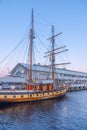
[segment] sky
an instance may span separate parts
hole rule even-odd
[[[29,31],[31,23],[31,12],[32,8],[34,9],[34,13],[35,21],[34,19],[35,25],[34,23],[35,31],[35,37],[38,37],[39,41],[37,41],[37,44],[36,49],[37,47],[39,48],[40,46],[40,50],[44,50],[42,52],[45,50],[45,46],[41,46],[40,41],[42,42],[42,40],[45,45],[48,44],[46,39],[51,36],[51,26],[54,25],[55,29],[55,34],[62,32],[62,35],[60,36],[56,39],[57,43],[62,45],[66,45],[69,50],[67,55],[68,59],[71,64],[70,65],[69,64],[67,69],[69,69],[83,72],[87,72],[87,0],[0,0],[0,63],[19,42],[21,41],[25,34],[25,33],[27,29],[27,33],[29,33]],[[5,67],[2,62],[2,64],[0,64],[0,70],[2,70],[3,66]],[[42,39],[40,39],[39,38],[38,34],[41,34]],[[21,54],[23,52],[20,52],[20,56]],[[40,58],[40,53],[39,56]],[[40,60],[42,59],[41,57]]]

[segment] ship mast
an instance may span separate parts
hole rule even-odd
[[[58,65],[62,65],[71,64],[69,62],[67,63],[63,63],[55,64],[55,55],[59,53],[61,53],[69,50],[64,48],[67,46],[63,46],[56,48],[54,48],[55,44],[55,38],[61,34],[63,33],[61,32],[57,34],[54,34],[54,26],[52,26],[52,36],[46,40],[51,40],[52,48],[50,51],[44,53],[47,54],[43,57],[47,57],[50,56],[51,57],[51,61],[52,73],[52,80],[56,79],[55,78],[54,72],[55,70],[55,66]],[[62,49],[62,50],[61,51],[61,49]]]
[[[35,38],[34,35],[34,21],[33,8],[32,10],[32,17],[31,15],[32,22],[31,20],[32,24],[31,22],[32,26],[31,24],[30,35],[30,71],[29,80],[32,81],[32,58],[33,46],[33,39]]]
[[[52,78],[54,81],[54,65],[55,61],[54,50],[54,45],[55,41],[54,36],[54,26],[52,26],[52,40],[51,38],[52,42]]]
[[[61,33],[54,35],[54,26],[52,26],[52,37],[48,38],[48,40],[51,39],[52,46],[52,50],[50,51],[49,51],[51,55],[51,59],[52,69],[52,80],[54,80],[55,76],[54,77],[55,65],[55,51],[56,49],[54,49],[55,41],[55,37],[61,34]],[[56,48],[58,49],[60,48]],[[49,55],[48,54],[48,56],[49,56]]]

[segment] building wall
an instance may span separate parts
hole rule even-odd
[[[57,79],[61,82],[64,82],[70,84],[70,87],[77,86],[87,86],[87,73],[86,73],[75,71],[63,69],[59,69],[57,68],[55,72],[56,72],[55,79]],[[50,71],[49,73],[49,67],[45,66],[37,65],[33,65],[33,79],[50,79],[52,78],[51,73]],[[12,75],[15,75],[27,78],[29,77],[29,70],[24,64],[22,65],[23,64],[18,64],[11,72]]]

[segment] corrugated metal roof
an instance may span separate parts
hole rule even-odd
[[[37,71],[42,71],[49,72],[50,71],[50,67],[42,65],[37,64],[33,64],[32,68],[33,70],[34,72],[34,70]],[[29,64],[20,63],[20,64],[29,70],[29,66],[30,68]]]
[[[78,75],[87,76],[87,73],[83,72],[82,72],[71,70],[66,69],[62,68],[56,68],[56,71],[54,72],[58,73],[62,73],[65,74],[63,73],[67,74],[71,74]],[[33,64],[32,69],[36,71],[42,71],[40,72],[44,71],[42,72],[49,72],[47,73],[52,72],[52,69],[50,67],[43,65],[37,64]],[[20,64],[29,70],[29,64],[20,63]]]
[[[13,83],[26,83],[27,82],[25,78],[16,77],[12,76],[5,76],[7,77],[0,78],[0,83],[4,82],[5,83],[10,83],[8,82]]]

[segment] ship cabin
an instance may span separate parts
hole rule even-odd
[[[37,80],[37,81],[34,82],[36,83],[32,83],[26,86],[26,89],[29,90],[38,91],[36,92],[43,91],[52,91],[53,89],[53,80],[47,80],[41,81]]]

